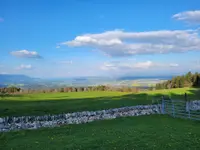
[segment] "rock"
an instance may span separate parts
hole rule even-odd
[[[62,125],[67,124],[78,124],[92,122],[96,120],[114,119],[120,117],[134,116],[145,115],[160,113],[160,109],[161,105],[140,105],[136,106],[132,106],[119,108],[115,108],[106,110],[90,111],[76,112],[64,114],[54,115],[34,116],[11,117],[1,118],[0,119],[0,132],[6,132],[11,130],[28,129],[37,129],[43,127],[53,127]],[[197,104],[199,108],[200,106],[200,102],[196,103],[197,102],[194,102],[193,106],[196,110],[196,106]],[[5,121],[7,122],[5,125]]]
[[[0,130],[4,128],[4,125],[2,124],[0,124]]]
[[[1,125],[4,121],[3,118],[0,118],[0,123]]]

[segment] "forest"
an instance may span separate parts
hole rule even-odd
[[[167,89],[176,88],[191,87],[200,87],[200,73],[197,72],[193,74],[194,73],[188,72],[187,74],[180,76],[173,77],[171,80],[168,80],[164,82],[156,84],[155,88],[158,89]]]
[[[139,89],[138,87],[130,87],[124,86],[118,87],[102,85],[99,85],[97,86],[78,87],[67,87],[55,88],[37,89],[38,90],[32,89],[24,89],[16,87],[8,87],[0,88],[0,94],[10,94],[15,93],[15,94],[19,93],[23,94],[24,93],[55,93],[60,92],[58,93],[66,92],[64,93],[71,92],[79,92],[96,91],[112,91],[127,92],[131,92],[136,93],[140,90]]]

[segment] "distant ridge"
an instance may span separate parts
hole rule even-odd
[[[12,82],[10,81],[14,82],[27,80],[33,79],[32,78],[25,75],[21,75],[9,74],[0,74],[0,82]]]
[[[170,79],[174,76],[123,76],[116,79],[121,80],[131,80],[144,79],[161,79],[165,80]]]
[[[99,76],[91,77],[92,76],[84,77],[73,77],[61,78],[47,79],[33,78],[25,75],[15,74],[0,74],[0,87],[16,86],[19,87],[26,89],[28,88],[35,89],[55,88],[61,87],[72,86],[82,86],[101,85],[111,85],[115,86],[120,85],[125,85],[129,86],[132,85],[132,82],[127,81],[130,80],[138,80],[143,79],[143,80],[147,79],[154,80],[167,80],[172,78],[172,76],[132,76],[112,77],[108,77],[102,76],[104,77]],[[140,82],[141,86],[142,85],[144,84]],[[154,82],[156,81],[152,81],[150,83]]]
[[[13,85],[20,84],[28,85],[36,82],[40,80],[41,79],[33,78],[29,77],[29,76],[17,74],[0,74],[0,87],[5,87],[9,85]]]

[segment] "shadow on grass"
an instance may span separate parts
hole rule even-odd
[[[148,104],[157,103],[161,99],[162,93],[158,94],[154,94],[154,95],[146,93],[130,94],[128,94],[120,96],[109,96],[101,97],[87,98],[71,99],[67,99],[67,94],[66,92],[66,96],[62,96],[57,99],[54,97],[56,99],[50,98],[52,99],[42,100],[20,100],[20,98],[24,96],[23,95],[12,95],[12,98],[13,100],[9,99],[5,100],[0,99],[0,116],[11,116],[32,115],[37,115],[54,114],[72,112],[80,111],[84,111],[88,110],[88,111],[105,109],[122,107],[127,106],[141,105]],[[188,98],[193,99],[191,100],[200,99],[200,90],[194,90],[196,89],[192,90],[189,90]],[[184,93],[182,94],[169,93],[171,92],[168,93],[172,99],[184,99]],[[14,96],[16,96],[16,99],[13,99]]]

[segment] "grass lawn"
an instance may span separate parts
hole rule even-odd
[[[154,115],[152,116],[143,116],[137,117],[121,118],[113,120],[97,121],[92,123],[77,125],[71,125],[65,126],[58,128],[48,128],[36,130],[28,131],[12,132],[4,133],[0,133],[0,149],[5,150],[42,150],[46,149],[51,150],[62,150],[66,149],[73,150],[92,150],[96,149],[107,150],[130,150],[134,149],[145,150],[151,149],[158,150],[171,149],[183,150],[187,149],[194,150],[200,149],[200,123],[193,121],[179,119],[175,119],[167,116]]]
[[[43,93],[33,94],[15,95],[8,97],[0,98],[0,116],[6,116],[13,115],[11,116],[30,115],[35,115],[54,114],[70,112],[89,110],[95,110],[113,108],[136,105],[141,104],[151,104],[153,99],[160,99],[161,95],[165,94],[170,96],[174,99],[184,99],[183,95],[186,91],[189,95],[189,99],[200,99],[200,94],[199,89],[185,88],[181,88],[183,89],[161,90],[147,92],[143,92],[135,94],[131,93],[113,92],[85,92],[63,93]]]

